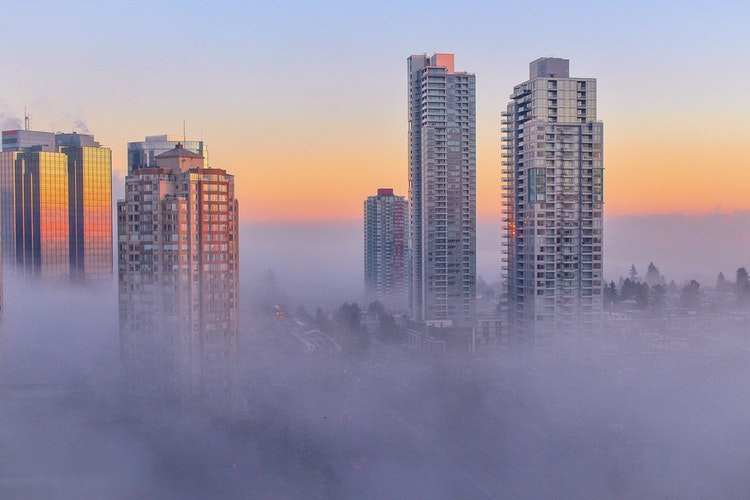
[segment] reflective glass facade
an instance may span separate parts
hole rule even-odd
[[[90,134],[52,134],[55,140],[55,148],[51,151],[47,143],[27,146],[16,152],[4,152],[0,154],[0,207],[2,211],[2,226],[3,246],[6,262],[14,262],[20,273],[30,276],[79,280],[112,278],[111,151],[100,146]],[[36,132],[43,139],[51,134]]]
[[[0,225],[2,241],[2,254],[3,262],[15,263],[15,248],[16,212],[15,189],[16,183],[15,179],[17,152],[0,152]]]
[[[16,163],[16,260],[19,270],[24,274],[32,276],[56,278],[68,278],[70,269],[69,246],[69,221],[68,166],[67,155],[57,152],[29,152],[19,154]]]
[[[61,151],[67,155],[69,168],[68,187],[70,208],[69,213],[70,241],[69,239],[71,278],[80,280],[112,278],[112,220],[111,175],[111,153],[108,148],[94,147],[74,147],[62,147]]]

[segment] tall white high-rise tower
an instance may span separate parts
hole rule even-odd
[[[503,192],[505,253],[510,327],[520,334],[539,340],[554,333],[572,333],[592,331],[600,325],[602,304],[603,178],[603,123],[597,120],[596,107],[597,92],[595,79],[569,77],[569,60],[556,58],[541,58],[530,63],[530,79],[514,87],[507,109],[503,114]]]
[[[472,326],[475,318],[476,260],[476,91],[474,74],[454,71],[454,54],[436,54],[432,56],[414,55],[408,58],[409,98],[409,187],[412,272],[411,303],[412,317],[416,320],[458,326]]]

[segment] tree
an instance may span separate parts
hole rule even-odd
[[[339,309],[337,315],[337,322],[347,330],[350,332],[355,332],[362,329],[361,322],[361,310],[358,304],[356,302],[351,304],[347,303],[342,304]]]
[[[386,314],[379,318],[378,335],[382,342],[397,342],[402,340],[402,333],[395,321],[394,315]]]
[[[639,281],[638,273],[636,268],[634,264],[632,264],[629,273],[629,278],[632,282],[636,282]]]
[[[638,284],[634,281],[627,277],[623,282],[620,288],[620,301],[632,300],[636,299]]]
[[[636,283],[635,286],[635,299],[637,307],[642,310],[646,310],[649,305],[649,298],[650,286],[646,283]]]
[[[342,345],[350,354],[364,354],[369,348],[371,343],[369,334],[361,324],[361,309],[357,303],[344,303],[340,307],[336,315],[336,321],[343,336]]]
[[[369,304],[368,309],[368,313],[374,317],[379,319],[387,312],[383,304],[380,301],[376,300]]]
[[[725,291],[727,287],[727,283],[724,274],[723,276],[723,272],[719,272],[717,279],[716,286],[716,290],[720,292],[721,292]]]
[[[652,310],[658,312],[662,311],[666,304],[667,285],[663,284],[658,284],[651,287],[651,306]]]
[[[750,301],[750,277],[747,270],[743,267],[737,269],[736,276],[736,292],[738,304],[747,305]]]
[[[666,281],[659,271],[658,266],[657,268],[652,261],[648,266],[648,268],[644,280],[649,286],[664,284],[666,283]]]
[[[605,307],[612,309],[618,300],[617,289],[613,280],[607,285],[605,285],[603,293],[603,303]]]
[[[680,296],[680,305],[687,308],[696,309],[700,306],[700,284],[694,279],[683,287]]]

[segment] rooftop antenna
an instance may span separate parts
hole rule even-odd
[[[186,121],[183,117],[183,143],[187,142],[186,141]]]
[[[209,165],[208,155],[208,151],[207,147],[203,144],[203,132],[201,127],[200,132],[200,139],[201,147],[203,148],[204,160],[204,166],[208,167]]]
[[[24,130],[29,132],[30,128],[30,122],[31,118],[29,114],[27,113],[27,109],[25,105],[24,110]]]

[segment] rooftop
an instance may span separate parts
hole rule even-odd
[[[161,159],[181,157],[198,158],[203,158],[203,156],[201,155],[185,149],[181,143],[178,143],[174,148],[170,150],[160,154],[155,157],[155,159]]]

